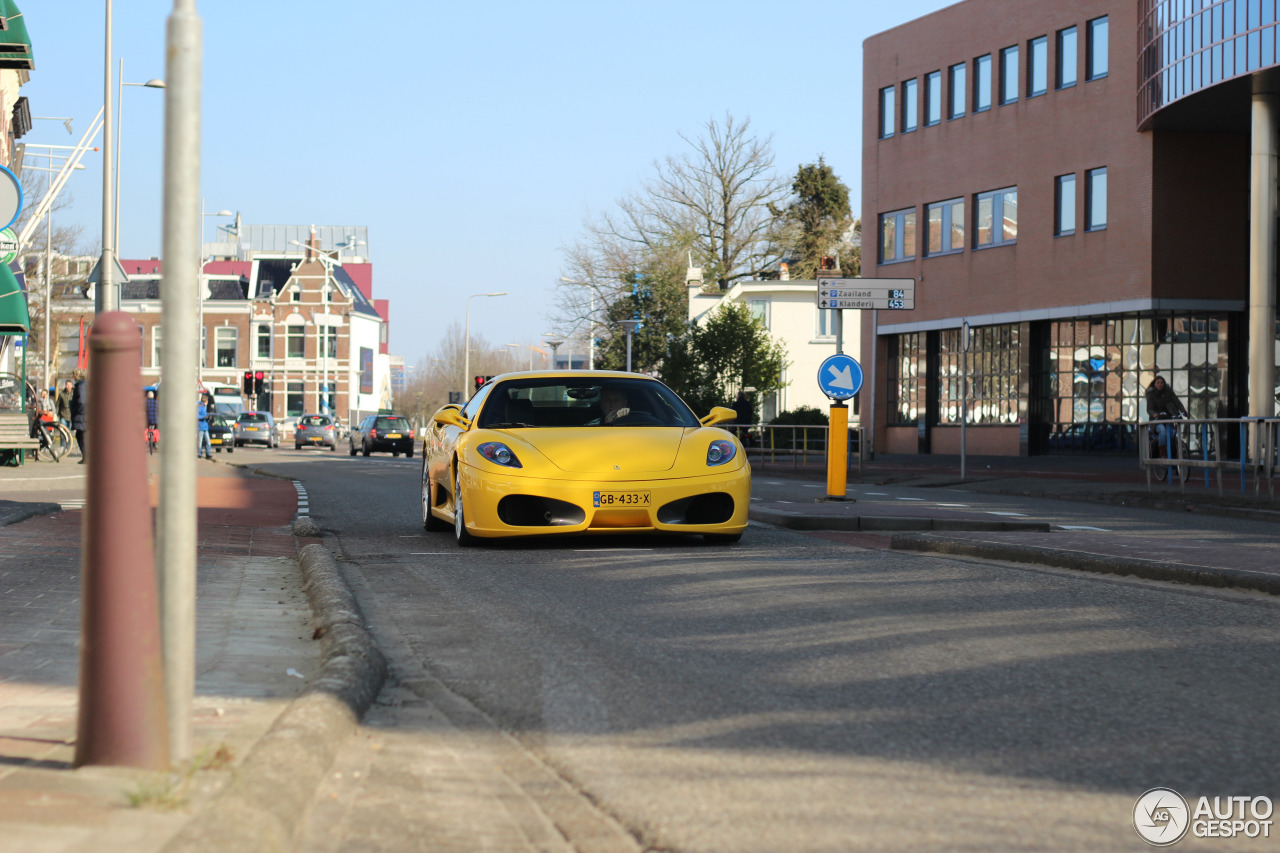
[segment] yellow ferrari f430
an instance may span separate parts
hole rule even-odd
[[[453,403],[438,410],[425,440],[421,487],[422,520],[425,530],[453,529],[459,545],[470,545],[482,538],[588,533],[690,533],[721,542],[737,542],[747,526],[751,471],[735,435],[715,425],[735,418],[734,410],[718,407],[701,419],[663,382],[638,374],[600,371],[547,371],[499,375],[482,387],[464,407]]]

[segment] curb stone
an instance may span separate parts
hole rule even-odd
[[[821,516],[752,507],[748,513],[749,519],[795,530],[809,531],[824,530],[848,532],[869,531],[1013,531],[1050,532],[1050,523],[1006,520],[982,519],[881,516]]]
[[[1133,576],[1146,579],[1220,588],[1228,587],[1257,591],[1272,595],[1280,595],[1280,576],[1270,573],[1228,568],[1194,566],[1128,557],[1099,556],[1047,547],[975,541],[916,534],[900,534],[890,538],[890,547],[895,550],[921,551],[1013,562],[1025,562],[1096,573]]]
[[[324,645],[320,668],[303,693],[291,703],[249,753],[229,784],[206,809],[197,814],[163,849],[169,853],[176,851],[290,851],[310,801],[337,753],[380,690],[387,676],[387,662],[367,630],[357,603],[330,552],[323,545],[309,544],[300,549],[299,562],[317,631]]]

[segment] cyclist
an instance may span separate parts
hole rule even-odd
[[[1187,411],[1177,396],[1161,376],[1157,374],[1145,393],[1147,413],[1149,420],[1168,420],[1180,415],[1186,417]],[[1165,423],[1157,424],[1159,445],[1167,458],[1170,454],[1169,449],[1173,436],[1173,425]]]
[[[156,400],[154,391],[147,390],[145,403],[146,411],[146,425],[147,435],[149,443],[153,442],[158,434],[158,400]]]

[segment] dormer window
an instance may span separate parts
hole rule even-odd
[[[301,295],[299,291],[295,289],[291,293],[291,302],[301,302]]]

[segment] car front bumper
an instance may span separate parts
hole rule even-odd
[[[585,478],[575,479],[504,476],[465,465],[460,469],[466,529],[476,537],[558,535],[576,533],[622,534],[652,532],[737,534],[747,527],[751,480],[750,466],[745,465],[734,470],[714,472],[698,476],[618,481]],[[606,505],[596,494],[633,495],[648,493],[646,505]]]

